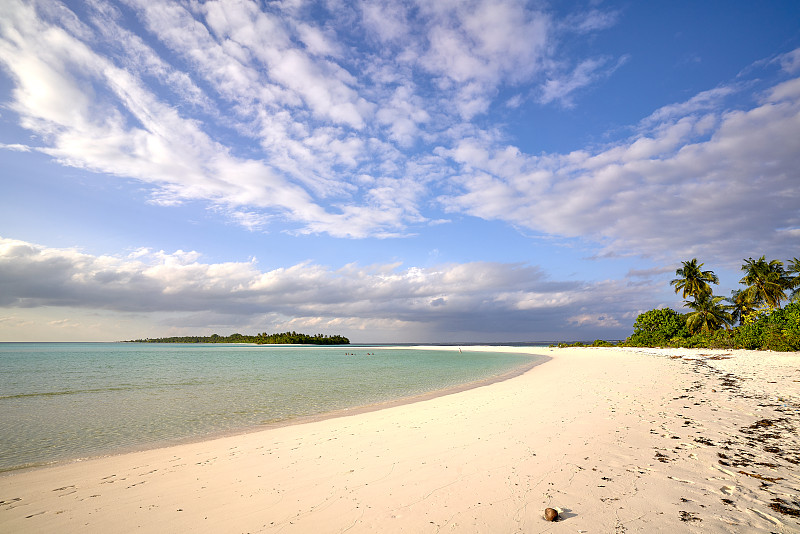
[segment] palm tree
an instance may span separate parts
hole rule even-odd
[[[787,266],[786,273],[789,278],[790,289],[792,289],[792,293],[790,294],[789,299],[792,303],[800,297],[800,258],[795,257],[787,262]]]
[[[731,316],[734,322],[739,322],[739,324],[744,324],[744,318],[755,311],[757,307],[753,305],[753,303],[748,300],[747,295],[744,290],[733,290],[731,293],[731,297],[726,300],[730,303],[729,308],[731,311]]]
[[[791,289],[791,279],[783,268],[783,263],[777,260],[766,261],[764,255],[757,260],[747,259],[741,269],[747,273],[739,282],[747,286],[744,292],[746,299],[756,307],[765,304],[772,308],[780,308],[780,300],[786,299],[785,290]]]
[[[718,284],[719,280],[712,270],[702,271],[703,263],[698,264],[697,259],[693,258],[691,261],[682,261],[683,267],[676,270],[676,274],[679,278],[673,279],[669,284],[675,286],[675,293],[683,291],[682,296],[685,299],[688,295],[697,298],[703,295],[711,295],[712,291],[709,283]]]
[[[707,294],[702,294],[693,301],[685,301],[685,305],[695,311],[688,314],[686,320],[687,326],[692,333],[696,333],[700,331],[714,331],[719,329],[724,326],[727,330],[734,320],[730,313],[727,310],[731,307],[719,304],[726,298]]]

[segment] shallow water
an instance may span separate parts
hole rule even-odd
[[[501,374],[531,362],[530,355],[347,346],[328,347],[197,344],[62,343],[0,343],[0,470],[109,453],[250,428],[261,425],[435,391]]]

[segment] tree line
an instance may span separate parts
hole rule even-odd
[[[339,335],[329,335],[317,334],[313,336],[292,331],[288,332],[269,334],[265,332],[254,335],[246,335],[235,333],[228,336],[222,336],[215,334],[208,336],[180,336],[160,338],[150,338],[128,341],[128,342],[151,343],[242,343],[265,344],[302,344],[325,345],[335,345],[350,344],[349,338]]]
[[[639,315],[634,324],[634,333],[623,344],[630,346],[652,346],[763,349],[786,351],[800,350],[800,260],[796,257],[785,263],[778,260],[766,260],[765,255],[757,259],[747,258],[741,268],[744,274],[740,281],[743,288],[733,290],[730,297],[714,295],[712,287],[720,282],[712,270],[703,270],[704,265],[695,258],[683,262],[670,284],[684,299],[684,306],[691,311],[683,314],[668,308],[654,309]],[[786,300],[787,306],[781,306]]]

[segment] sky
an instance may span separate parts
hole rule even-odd
[[[744,258],[790,259],[800,255],[800,6],[796,0],[695,2],[452,0],[435,1],[335,0],[323,1],[1,0],[0,22],[0,341],[110,341],[151,337],[287,331],[346,335],[353,343],[558,341],[626,338],[638,314],[657,307],[683,308],[669,283],[681,262],[695,257],[719,276],[718,296],[738,288]]]

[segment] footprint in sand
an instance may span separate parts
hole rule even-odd
[[[771,522],[776,525],[782,525],[781,521],[774,517],[770,515],[755,509],[751,508],[748,509],[760,517],[766,520]]]
[[[718,466],[712,464],[712,468],[717,470],[735,479],[736,475],[736,474],[728,470]]]
[[[10,498],[12,499],[4,500],[0,501],[0,507],[7,507],[6,509],[10,510],[10,509],[14,508],[15,503],[19,503],[23,500],[20,498]]]
[[[667,478],[679,482],[687,484],[695,484],[695,482],[678,478],[672,476],[668,476]]]

